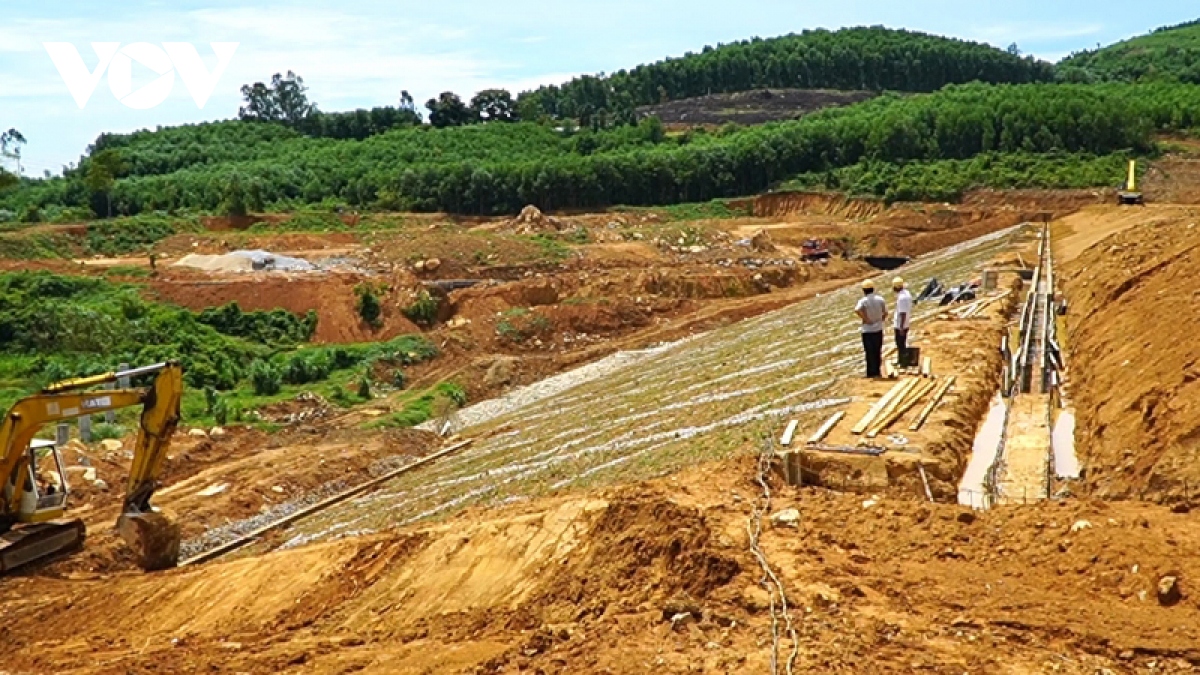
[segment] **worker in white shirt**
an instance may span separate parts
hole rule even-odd
[[[884,324],[887,317],[886,301],[874,292],[874,284],[870,279],[862,283],[864,297],[860,298],[855,307],[855,312],[861,322],[860,331],[865,354],[867,378],[881,378],[881,371],[883,336]]]
[[[910,292],[906,288],[905,281],[900,277],[896,277],[893,281],[893,289],[896,294],[896,307],[894,319],[894,334],[898,357],[902,362],[906,361],[905,353],[906,353],[908,333],[910,327],[913,308],[913,299]]]

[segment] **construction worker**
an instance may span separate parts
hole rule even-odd
[[[910,292],[906,288],[905,281],[900,277],[895,277],[893,281],[893,289],[896,294],[896,300],[894,320],[894,333],[898,359],[903,363],[907,363],[906,354],[907,340],[913,308],[913,299]]]
[[[886,301],[874,292],[874,284],[870,279],[861,283],[864,297],[860,298],[854,310],[861,322],[860,330],[865,354],[867,378],[881,378],[881,370],[884,323],[887,317]]]

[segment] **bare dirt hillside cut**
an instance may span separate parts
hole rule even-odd
[[[1075,226],[1105,228],[1104,220],[1133,221],[1137,223],[1095,244],[1064,266],[1071,305],[1068,317],[1070,351],[1075,365],[1071,370],[1071,389],[1077,405],[1077,444],[1086,468],[1087,483],[1098,497],[1140,497],[1185,502],[1200,492],[1200,342],[1190,337],[1197,318],[1196,278],[1200,278],[1200,208],[1152,206],[1134,211],[1114,209],[1091,223],[1081,219]]]

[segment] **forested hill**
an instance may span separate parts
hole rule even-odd
[[[608,76],[582,76],[560,86],[547,86],[521,95],[517,102],[523,118],[532,119],[542,115],[558,118],[585,118],[595,115],[622,115],[634,107],[704,95],[771,87],[920,92],[931,92],[949,84],[976,81],[991,83],[1027,83],[1053,80],[1054,66],[983,44],[908,31],[873,27],[836,30],[814,30],[780,37],[737,42],[617,72]]]
[[[1075,54],[1057,64],[1059,79],[1075,82],[1162,80],[1200,84],[1200,19],[1185,24],[1157,29],[1149,34],[1121,42],[1096,50]]]
[[[851,107],[826,110],[794,121],[668,137],[657,119],[606,130],[566,133],[535,123],[488,124],[439,129],[424,127],[395,130],[358,142],[302,137],[256,145],[262,152],[241,154],[235,146],[222,151],[228,159],[154,175],[128,175],[100,192],[73,178],[48,181],[0,196],[0,208],[23,214],[72,207],[124,214],[191,209],[237,213],[268,207],[285,210],[307,204],[342,203],[357,207],[487,214],[514,213],[528,203],[547,209],[666,204],[751,194],[795,174],[828,171],[867,160],[893,163],[970,158],[982,153],[1086,153],[1101,155],[1124,150],[1149,151],[1154,130],[1200,128],[1200,88],[1191,85],[1067,84],[991,85],[953,85],[932,94],[886,95]],[[142,164],[135,151],[157,151],[152,144],[135,143],[124,149],[130,165]],[[167,165],[183,164],[167,157]]]

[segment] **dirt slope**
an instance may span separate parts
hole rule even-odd
[[[745,531],[754,495],[752,461],[704,466],[667,480],[484,512],[468,512],[444,524],[284,551],[260,557],[153,575],[119,575],[96,580],[15,579],[0,585],[6,620],[0,627],[0,658],[16,672],[130,673],[225,672],[503,673],[768,672],[771,645],[768,603]],[[797,672],[886,673],[1060,673],[1134,672],[1190,673],[1200,662],[1200,613],[1189,587],[1200,576],[1198,515],[1173,515],[1161,507],[1067,502],[972,515],[954,506],[886,498],[864,505],[862,497],[776,487],[775,510],[794,505],[803,513],[798,527],[767,529],[763,549],[787,585],[798,633]],[[1155,587],[1166,573],[1176,577],[1185,596],[1168,607],[1158,603]]]
[[[1068,320],[1071,357],[1070,385],[1077,407],[1077,445],[1087,473],[1087,483],[1100,497],[1143,497],[1173,501],[1193,497],[1200,488],[1200,344],[1190,334],[1198,319],[1196,281],[1200,272],[1200,207],[1146,207],[1097,215],[1096,230],[1111,229],[1112,224],[1134,220],[1138,225],[1098,242],[1062,268],[1071,305]]]

